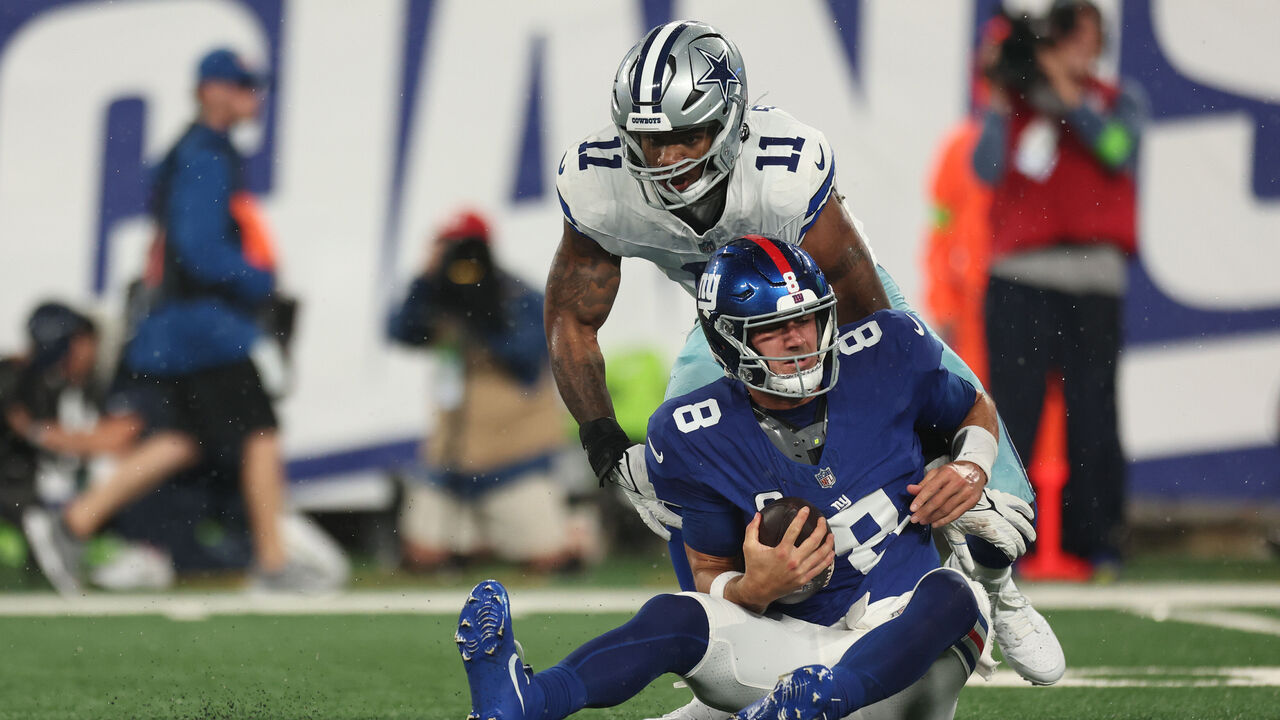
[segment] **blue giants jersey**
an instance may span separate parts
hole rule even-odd
[[[747,523],[764,504],[783,496],[803,497],[822,509],[835,539],[836,568],[828,587],[802,603],[772,608],[823,626],[838,621],[863,594],[870,592],[872,600],[909,591],[922,576],[940,563],[928,528],[908,522],[911,497],[906,488],[923,477],[923,457],[916,429],[929,427],[951,432],[960,425],[976,399],[975,387],[941,366],[942,346],[911,314],[888,309],[841,328],[839,379],[827,397],[828,436],[817,465],[799,463],[776,449],[757,423],[744,384],[727,377],[663,404],[650,419],[646,466],[659,497],[682,508],[685,542],[696,551],[720,557],[739,557]]]

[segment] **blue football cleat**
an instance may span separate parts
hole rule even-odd
[[[474,587],[466,601],[460,615],[455,641],[462,656],[471,694],[473,709],[467,720],[523,720],[525,716],[525,695],[531,681],[530,669],[523,663],[511,626],[508,593],[497,580],[487,580]]]
[[[780,680],[773,690],[765,697],[740,711],[734,716],[736,720],[826,720],[839,717],[843,714],[831,708],[831,699],[835,689],[834,676],[828,667],[821,665],[812,665],[802,667]]]

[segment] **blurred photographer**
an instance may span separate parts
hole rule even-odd
[[[1134,169],[1146,105],[1137,89],[1109,84],[1095,75],[1105,36],[1100,10],[1088,0],[1057,0],[1045,18],[1007,18],[1007,31],[982,53],[992,88],[990,103],[973,156],[974,172],[992,188],[990,278],[984,306],[992,388],[1018,453],[1029,458],[1037,431],[1048,372],[1062,372],[1066,405],[1070,478],[1064,492],[1064,548],[1100,566],[1113,566],[1119,561],[1124,519],[1124,463],[1118,436],[1115,401],[1116,364],[1121,341],[1121,302],[1126,290],[1128,258],[1137,250]]]
[[[553,461],[565,444],[567,419],[551,379],[542,320],[543,296],[493,263],[488,222],[475,212],[463,211],[451,219],[433,239],[425,269],[413,282],[407,297],[391,316],[387,332],[398,343],[435,350],[435,428],[423,444],[424,477],[409,486],[400,525],[406,564],[413,569],[428,570],[490,551],[504,559],[521,562],[536,570],[555,570],[570,561],[566,488],[553,474]]]
[[[92,452],[109,452],[131,438],[128,422],[115,423],[98,433],[84,433],[83,427],[94,424],[97,414],[96,402],[103,398],[95,376],[95,363],[98,355],[99,335],[96,325],[88,316],[60,302],[44,302],[34,309],[27,322],[28,352],[24,355],[0,359],[0,502],[0,519],[16,524],[28,508],[38,505],[42,495],[64,496],[74,491],[77,480],[87,473],[79,457]]]

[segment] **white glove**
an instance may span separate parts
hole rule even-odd
[[[987,488],[976,505],[956,520],[943,527],[943,534],[966,573],[971,574],[976,566],[965,540],[966,535],[976,536],[992,544],[1012,561],[1026,552],[1028,544],[1037,538],[1033,522],[1034,513],[1030,505],[1016,496],[1002,491]]]
[[[606,477],[608,481],[620,487],[624,495],[633,506],[640,518],[649,529],[665,541],[670,540],[671,534],[667,527],[681,528],[681,516],[675,512],[665,503],[657,498],[655,490],[648,478],[645,456],[645,445],[636,444],[629,447]]]

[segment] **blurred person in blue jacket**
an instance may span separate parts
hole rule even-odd
[[[265,590],[304,591],[329,589],[333,580],[316,574],[305,563],[291,562],[282,534],[285,480],[276,413],[255,362],[264,341],[258,316],[271,305],[275,283],[275,259],[270,234],[255,201],[245,187],[241,157],[228,136],[233,127],[256,118],[267,79],[229,49],[214,49],[200,60],[197,77],[198,116],[157,168],[150,207],[158,229],[146,275],[152,298],[124,352],[122,364],[135,380],[151,387],[166,410],[152,428],[165,442],[150,441],[133,454],[133,482],[117,484],[121,493],[134,493],[198,462],[233,463],[238,472],[225,473],[230,482],[240,482],[253,548],[252,587]],[[60,547],[70,547],[93,532],[102,521],[74,502],[51,527]]]
[[[496,266],[492,256],[489,224],[477,212],[461,211],[433,237],[426,266],[389,320],[388,333],[397,342],[436,351],[434,428],[421,449],[426,478],[410,484],[400,524],[406,565],[419,570],[435,569],[451,561],[489,551],[541,571],[561,568],[574,558],[567,531],[570,526],[566,487],[553,473],[554,459],[566,446],[567,417],[552,383],[542,322],[543,295]]]

